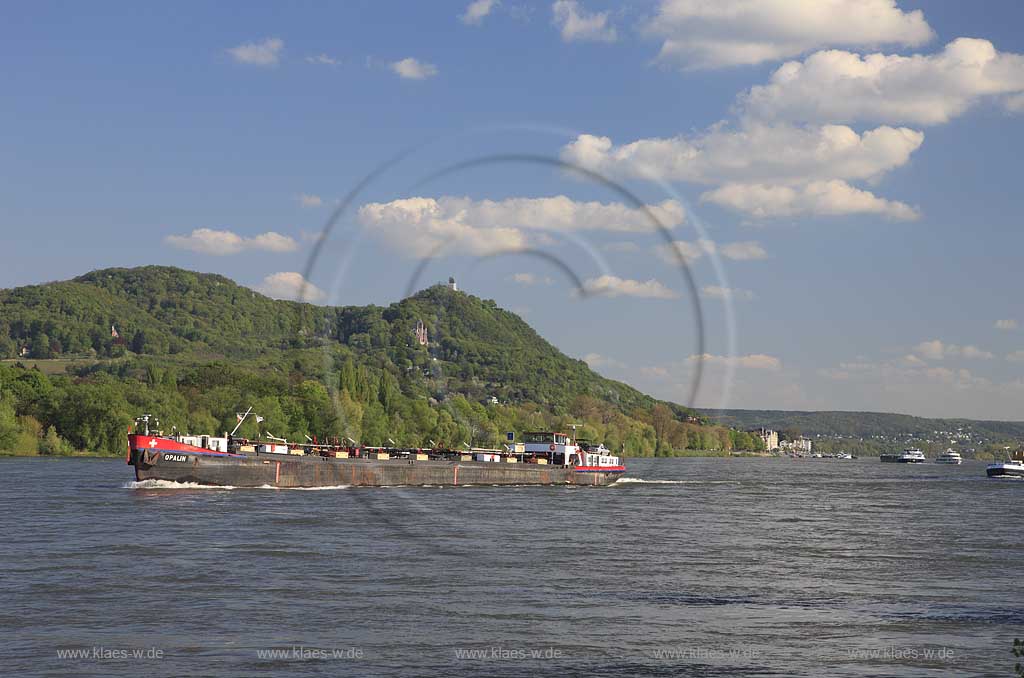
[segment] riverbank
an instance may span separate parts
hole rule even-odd
[[[0,451],[0,458],[6,457],[11,458],[44,458],[48,459],[71,458],[93,458],[114,459],[123,457],[123,455],[119,455],[103,453],[78,451],[59,454],[44,454],[34,451]]]

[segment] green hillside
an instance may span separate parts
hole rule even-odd
[[[130,418],[144,411],[160,415],[164,426],[195,431],[218,431],[234,427],[235,413],[252,405],[264,422],[248,422],[240,433],[251,436],[266,433],[302,440],[303,436],[348,437],[366,443],[499,445],[505,432],[584,425],[580,435],[634,455],[668,454],[675,449],[751,449],[759,443],[746,434],[703,423],[696,414],[676,404],[659,402],[624,384],[598,376],[583,362],[565,356],[517,316],[488,301],[438,285],[387,307],[325,307],[271,299],[222,277],[165,267],[99,270],[70,281],[0,291],[0,376],[0,448],[120,450]],[[69,374],[25,368],[31,361],[67,361]],[[413,333],[418,320],[426,325],[430,343],[421,346]]]

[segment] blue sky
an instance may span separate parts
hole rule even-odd
[[[1024,150],[1024,41],[1020,3],[912,3],[887,0],[655,2],[628,5],[564,0],[552,3],[466,3],[177,3],[173,5],[37,3],[7,7],[0,27],[4,105],[0,109],[0,222],[4,236],[0,287],[63,279],[100,267],[166,264],[219,273],[277,296],[293,294],[318,236],[340,200],[366,176],[382,169],[340,219],[309,276],[317,301],[340,304],[389,303],[401,297],[425,257],[423,285],[455,275],[463,288],[516,311],[563,351],[655,395],[687,402],[698,355],[692,302],[671,246],[621,194],[551,165],[513,161],[507,155],[528,154],[585,168],[620,184],[657,213],[695,277],[705,324],[705,378],[696,404],[751,408],[884,410],[938,416],[1024,419],[1024,310],[1020,301],[1021,194],[1015,169]],[[576,295],[562,268],[522,250],[539,251],[567,266],[592,294]],[[482,158],[490,161],[434,177],[445,168]]]

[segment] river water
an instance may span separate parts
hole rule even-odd
[[[140,487],[132,483],[131,469],[116,459],[0,459],[3,547],[0,551],[0,673],[5,675],[162,676],[354,675],[415,676],[926,676],[1013,675],[1012,638],[1024,635],[1024,534],[1019,521],[1024,482],[986,479],[983,464],[907,466],[868,460],[716,459],[631,460],[626,481],[609,488],[523,487],[336,488],[318,491]]]

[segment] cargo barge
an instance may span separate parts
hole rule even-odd
[[[348,445],[310,441],[299,445],[282,440],[250,440],[229,434],[220,437],[163,433],[150,427],[156,420],[147,414],[136,420],[135,430],[129,434],[128,464],[134,466],[136,481],[154,480],[232,487],[305,488],[344,486],[491,485],[610,485],[624,474],[625,466],[603,446],[575,440],[572,436],[558,432],[531,432],[524,435],[525,442],[508,445],[504,450],[488,449],[407,448],[362,446],[350,440]]]

